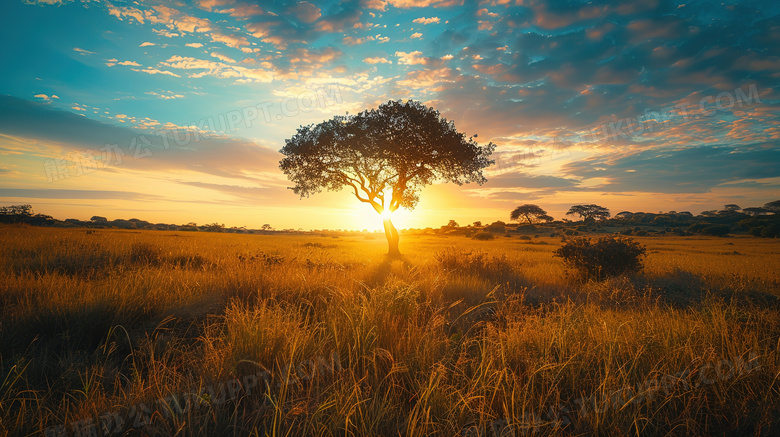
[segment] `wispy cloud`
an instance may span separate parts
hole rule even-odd
[[[82,55],[93,55],[98,53],[94,52],[79,48],[80,47],[76,47],[72,50]]]

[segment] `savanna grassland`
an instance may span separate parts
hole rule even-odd
[[[252,435],[256,436],[337,435],[445,436],[542,435],[780,435],[780,245],[776,239],[696,237],[634,238],[648,248],[643,272],[593,283],[576,280],[553,255],[562,239],[503,237],[481,242],[460,236],[402,235],[400,260],[385,258],[386,243],[382,235],[250,235],[194,232],[62,229],[9,226],[0,228],[0,435]]]

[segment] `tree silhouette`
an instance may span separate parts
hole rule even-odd
[[[772,212],[779,213],[780,213],[780,200],[776,200],[776,201],[769,202],[764,205],[763,208]]]
[[[551,216],[547,215],[546,211],[537,205],[533,204],[525,204],[520,206],[519,206],[512,211],[510,215],[510,220],[518,222],[522,220],[527,221],[529,225],[540,222],[550,222],[554,220]]]
[[[748,207],[741,210],[746,214],[747,214],[751,216],[756,216],[768,213],[770,213],[770,211],[764,208],[760,207]]]
[[[586,205],[573,205],[570,209],[565,215],[572,215],[576,214],[583,218],[586,221],[591,221],[597,219],[601,220],[606,219],[610,217],[609,209],[593,204],[588,204]]]
[[[483,169],[494,163],[489,158],[496,146],[492,143],[480,147],[473,138],[457,131],[453,123],[440,116],[439,111],[412,100],[406,102],[390,101],[374,109],[350,116],[338,116],[316,125],[301,126],[280,151],[286,157],[280,161],[280,168],[294,185],[291,189],[303,198],[324,190],[336,191],[346,187],[351,190],[358,200],[371,205],[382,217],[390,255],[399,255],[399,235],[389,216],[401,206],[412,211],[418,202],[421,189],[437,180],[454,182],[459,185],[470,182],[484,183]]]

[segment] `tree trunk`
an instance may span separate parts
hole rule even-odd
[[[400,255],[399,246],[399,235],[396,229],[389,218],[383,220],[385,234],[388,242],[388,255],[392,256],[396,256]]]

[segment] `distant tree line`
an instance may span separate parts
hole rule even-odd
[[[572,221],[566,218],[556,222],[540,205],[530,204],[520,205],[510,212],[510,220],[518,223],[515,227],[499,220],[483,226],[482,220],[465,227],[459,227],[453,219],[439,231],[450,233],[470,233],[476,231],[499,233],[535,229],[537,233],[542,229],[549,228],[566,235],[576,235],[580,232],[617,232],[626,235],[646,236],[656,234],[669,234],[682,236],[698,234],[702,235],[723,236],[734,233],[747,233],[754,236],[771,238],[780,237],[780,199],[758,207],[743,208],[735,204],[727,204],[720,210],[703,211],[698,216],[686,211],[680,212],[674,211],[654,213],[622,211],[612,216],[609,209],[595,204],[572,205],[565,216],[578,216],[581,221]]]
[[[215,223],[200,225],[194,222],[180,225],[160,223],[154,223],[136,218],[108,220],[106,217],[94,215],[88,221],[75,219],[58,220],[48,215],[33,213],[32,205],[26,204],[0,207],[0,223],[11,224],[24,224],[38,226],[63,227],[79,227],[95,229],[105,228],[124,229],[192,231],[238,233],[262,233],[275,231],[269,224],[264,224],[260,230],[250,229],[243,227],[227,227],[223,224]],[[279,232],[293,232],[292,228]]]
[[[574,221],[564,218],[557,222],[538,205],[530,204],[521,205],[511,211],[508,219],[518,224],[512,225],[500,220],[488,224],[478,221],[462,227],[453,219],[439,229],[428,228],[411,232],[464,234],[469,235],[478,232],[497,234],[525,231],[532,233],[550,232],[566,235],[576,235],[581,232],[598,232],[640,236],[669,234],[683,236],[698,234],[703,235],[722,236],[738,233],[746,233],[754,236],[771,238],[780,237],[780,199],[758,207],[742,208],[735,204],[724,205],[723,209],[700,212],[699,216],[686,211],[680,212],[674,211],[654,213],[622,211],[612,216],[607,208],[592,204],[573,205],[567,212],[566,216],[577,216],[582,220]],[[244,227],[227,227],[223,224],[215,223],[202,225],[192,222],[180,225],[149,222],[135,218],[109,220],[105,217],[96,215],[87,221],[74,219],[58,220],[48,215],[34,213],[31,204],[21,204],[0,207],[0,223],[11,224],[24,224],[36,226],[102,228],[191,231],[238,233],[301,232],[293,229],[274,230],[269,224],[265,224],[259,229],[248,229]]]

